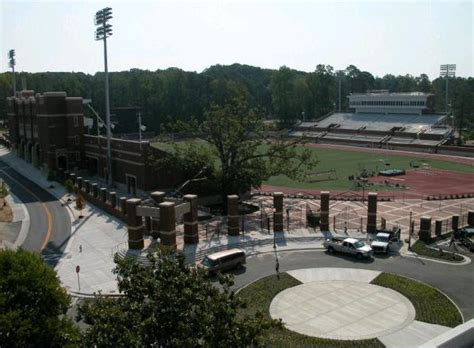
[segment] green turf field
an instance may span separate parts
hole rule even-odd
[[[370,153],[321,148],[309,148],[318,159],[320,163],[314,168],[310,168],[308,172],[313,173],[304,181],[294,181],[283,175],[274,176],[264,183],[269,185],[305,189],[346,190],[354,190],[353,183],[347,179],[351,175],[357,176],[364,170],[377,172],[383,169],[410,169],[410,162],[414,162],[421,167],[440,169],[462,172],[474,173],[474,168],[473,166],[438,160],[424,159],[422,154],[416,154],[412,157]],[[162,143],[155,143],[154,146],[163,150],[171,149],[173,145]],[[370,189],[374,191],[382,191],[388,189],[384,186],[372,187]],[[199,141],[196,144],[203,146],[207,146],[205,142]],[[334,173],[322,174],[317,173],[326,172],[334,169]]]

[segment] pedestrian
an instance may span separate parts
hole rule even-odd
[[[82,253],[82,245],[80,245],[79,248],[79,252]]]

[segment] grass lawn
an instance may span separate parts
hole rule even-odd
[[[400,293],[409,299],[415,307],[416,313],[415,319],[421,321],[450,327],[454,327],[462,323],[462,319],[461,315],[456,307],[446,296],[436,289],[417,281],[397,275],[383,273],[371,282],[373,284],[389,288],[394,290]]]
[[[286,273],[280,273],[280,279],[273,275],[263,278],[251,284],[240,291],[237,296],[247,301],[248,307],[242,311],[241,315],[250,315],[260,311],[269,318],[269,309],[271,302],[276,295],[284,289],[296,286],[302,283]],[[332,340],[307,336],[282,328],[284,329],[272,329],[266,334],[264,346],[278,346],[285,347],[289,346],[322,347],[385,347],[378,339],[358,340],[359,341],[338,340]]]
[[[457,262],[464,261],[462,257],[456,254],[453,256],[452,252],[448,252],[444,250],[441,253],[437,250],[432,249],[427,247],[426,243],[420,240],[416,241],[412,246],[411,250],[419,255],[448,261],[453,261]]]
[[[421,167],[425,166],[437,169],[442,169],[463,172],[474,173],[474,167],[467,165],[437,160],[424,159],[422,154],[411,157],[381,154],[339,150],[331,149],[308,147],[318,159],[319,163],[316,167],[309,170],[310,173],[318,173],[328,171],[334,169],[336,173],[337,178],[333,175],[316,175],[312,176],[313,180],[304,182],[292,180],[283,175],[274,176],[264,183],[269,185],[287,187],[306,189],[347,190],[353,190],[353,183],[347,179],[351,174],[356,176],[364,169],[370,172],[378,172],[379,170],[391,168],[402,169],[409,169],[411,161],[417,163]],[[172,144],[161,142],[154,142],[151,146],[167,151],[173,148]],[[386,186],[382,185],[380,186],[370,186],[366,188],[372,191],[380,191],[387,190]],[[187,140],[194,142],[196,146],[210,147],[209,144],[201,140]]]

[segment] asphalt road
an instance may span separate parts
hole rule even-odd
[[[23,244],[21,245],[24,249],[41,253],[48,264],[55,266],[64,250],[71,233],[71,225],[68,213],[58,200],[44,188],[26,178],[12,168],[5,161],[0,160],[0,176],[8,185],[12,193],[16,195],[25,205],[30,216],[30,225],[28,234]]]
[[[441,290],[453,300],[462,312],[465,321],[474,318],[474,263],[461,266],[448,265],[424,260],[418,258],[395,256],[388,257],[384,256],[376,256],[372,259],[360,261],[340,254],[330,255],[321,250],[313,250],[309,251],[299,251],[277,252],[281,272],[304,268],[329,267],[360,268],[388,272],[420,280]],[[275,273],[275,253],[267,253],[248,257],[246,267],[234,272],[235,278],[235,290],[262,277]]]

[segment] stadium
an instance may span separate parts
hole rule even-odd
[[[289,134],[293,136],[304,136],[317,143],[330,143],[388,148],[404,150],[408,148],[426,152],[438,152],[438,147],[449,144],[454,136],[454,130],[448,125],[449,119],[447,113],[435,113],[434,108],[434,95],[420,92],[404,93],[391,93],[387,90],[378,90],[360,94],[348,95],[350,112],[333,112],[315,121],[303,121],[296,125]]]

